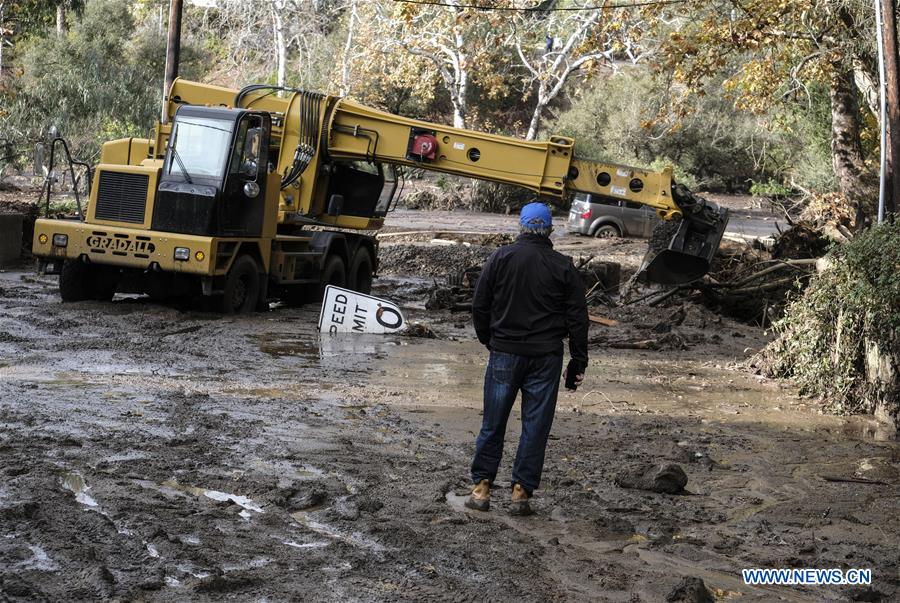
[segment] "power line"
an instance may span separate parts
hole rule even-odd
[[[537,7],[503,7],[475,4],[457,4],[436,0],[393,0],[394,2],[401,3],[459,8],[469,8],[487,11],[528,12],[556,12],[597,10],[640,7],[661,5],[680,4],[688,2],[690,0],[650,0],[639,2],[576,7],[541,8]]]

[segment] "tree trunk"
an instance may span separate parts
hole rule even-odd
[[[833,167],[839,190],[847,200],[857,205],[861,218],[870,218],[874,207],[870,196],[866,194],[866,186],[863,181],[863,161],[860,140],[860,130],[853,82],[849,73],[836,65],[830,88],[830,95],[832,115],[832,134],[831,147]],[[863,226],[858,219],[857,227]]]
[[[283,12],[285,8],[285,2],[276,0],[271,5],[276,56],[276,74],[277,86],[282,87],[285,85],[286,77],[286,65],[287,57],[286,46],[284,36],[284,25]]]
[[[537,102],[532,114],[527,133],[525,139],[529,141],[534,140],[537,135],[538,129],[540,125],[542,111],[548,103],[545,99],[545,95],[539,89],[537,96]]]
[[[466,44],[460,28],[457,30],[454,37],[456,49],[456,100],[454,104],[454,126],[458,128],[467,128],[467,109],[468,75],[467,56],[465,53]]]
[[[873,116],[880,121],[879,89],[878,76],[863,65],[863,61],[859,58],[853,58],[853,72],[855,84],[857,88],[865,100],[866,106]]]
[[[342,67],[341,88],[340,92],[342,96],[347,96],[350,91],[351,61],[351,54],[356,23],[358,20],[356,0],[352,0],[350,7],[350,14],[348,20],[347,34],[342,59]]]
[[[886,213],[893,213],[900,202],[900,104],[900,68],[898,68],[898,49],[896,19],[895,0],[881,0],[881,6],[883,21],[883,38],[885,58],[884,64],[886,77],[885,88],[887,109],[888,135],[888,161],[886,172],[888,194],[886,194],[885,205]]]
[[[56,34],[58,38],[62,38],[66,32],[66,17],[65,6],[63,0],[59,0],[56,6]]]
[[[5,14],[5,2],[0,1],[0,82],[3,78],[3,51],[4,41],[2,33],[3,26]]]

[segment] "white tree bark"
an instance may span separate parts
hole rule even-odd
[[[351,73],[353,42],[356,25],[359,20],[357,9],[357,0],[351,0],[349,8],[349,13],[346,38],[342,56],[341,84],[340,91],[341,96],[345,96],[349,95],[351,86]]]
[[[281,87],[285,86],[286,78],[287,48],[285,37],[285,24],[284,19],[287,0],[273,0],[270,5],[271,16],[273,23],[273,40],[275,45],[276,65],[276,79],[277,85]]]
[[[62,38],[66,32],[66,10],[63,0],[58,0],[56,7],[56,34],[58,38]]]
[[[453,111],[453,126],[459,128],[466,128],[468,119],[468,105],[467,100],[469,80],[468,49],[471,41],[467,39],[464,29],[459,23],[453,23],[449,27],[445,24],[432,22],[428,23],[423,22],[414,29],[402,29],[394,42],[413,55],[425,58],[434,65],[450,98]],[[445,0],[451,11],[457,18],[463,11],[458,0]]]
[[[3,54],[4,42],[5,42],[3,34],[3,24],[5,16],[5,2],[0,1],[0,81],[2,81],[3,75]]]
[[[455,28],[453,40],[455,45],[454,76],[454,86],[456,93],[456,98],[453,104],[454,108],[454,126],[460,128],[466,128],[468,83],[469,75],[467,65],[467,57],[465,51],[465,40],[463,37],[461,28]]]
[[[565,15],[557,22],[540,24],[544,28],[552,27],[557,31],[571,31],[559,47],[546,52],[543,43],[539,55],[530,59],[523,45],[523,39],[529,30],[524,23],[517,23],[513,35],[516,50],[520,60],[528,75],[526,80],[528,87],[534,89],[535,101],[526,136],[526,140],[532,140],[537,136],[544,111],[547,107],[564,89],[570,77],[588,63],[601,60],[614,69],[613,56],[616,49],[624,53],[631,63],[637,63],[642,57],[633,47],[626,28],[616,29],[622,39],[616,39],[610,34],[605,34],[601,42],[593,38],[598,38],[598,30],[601,26],[601,18],[605,18],[601,11],[582,11]]]

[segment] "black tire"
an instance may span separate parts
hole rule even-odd
[[[289,307],[299,307],[310,301],[312,296],[310,291],[314,285],[308,285],[296,284],[294,285],[283,286],[280,296],[281,303]]]
[[[243,314],[252,312],[256,309],[260,293],[261,281],[259,267],[254,259],[248,255],[241,255],[234,262],[227,275],[223,294],[220,301],[221,312],[228,314]]]
[[[598,227],[593,236],[596,238],[608,239],[613,238],[617,238],[621,236],[621,233],[618,227],[612,224],[605,224]]]
[[[260,288],[256,308],[257,312],[265,312],[269,310],[268,296],[269,278],[267,274],[260,274]]]
[[[91,299],[91,293],[93,282],[91,266],[78,260],[65,260],[60,273],[59,282],[59,290],[63,302],[76,302]]]
[[[319,283],[314,301],[321,301],[324,296],[325,290],[328,285],[333,285],[339,287],[346,287],[347,282],[346,269],[344,261],[340,256],[334,255],[327,258],[324,268],[321,274]]]
[[[92,269],[92,288],[90,294],[91,299],[99,301],[109,301],[114,297],[118,284],[119,275],[116,269],[105,266],[87,266]]]
[[[365,294],[370,294],[372,287],[374,268],[374,263],[370,252],[366,247],[361,247],[356,253],[351,264],[349,272],[349,287],[355,291]]]

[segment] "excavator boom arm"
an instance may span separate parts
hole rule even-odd
[[[248,86],[241,91],[176,79],[168,95],[168,115],[173,118],[179,104],[198,104],[269,112],[272,118],[272,135],[280,147],[277,169],[282,176],[280,215],[291,215],[327,221],[325,187],[320,183],[331,161],[359,161],[402,165],[524,187],[547,199],[565,200],[573,191],[639,203],[655,209],[658,216],[666,220],[682,218],[668,248],[645,267],[649,277],[660,282],[688,282],[701,277],[708,269],[728,222],[728,210],[706,202],[672,180],[672,170],[652,171],[574,157],[574,139],[555,135],[544,141],[532,141],[447,126],[400,116],[367,107],[352,100],[263,85]],[[168,132],[168,126],[159,126],[154,146],[159,151]],[[342,226],[364,228],[380,227],[381,220],[361,218],[360,226]],[[276,96],[275,91],[287,92],[285,97]]]
[[[516,138],[451,127],[408,118],[373,109],[347,99],[341,99],[333,109],[328,130],[328,153],[334,159],[353,159],[412,166],[430,170],[525,187],[544,197],[564,200],[571,192],[582,192],[605,197],[624,199],[653,207],[661,218],[668,219],[682,215],[671,194],[672,182],[670,169],[652,172],[621,165],[610,164],[574,157],[574,139],[553,135],[548,141],[526,141]]]

